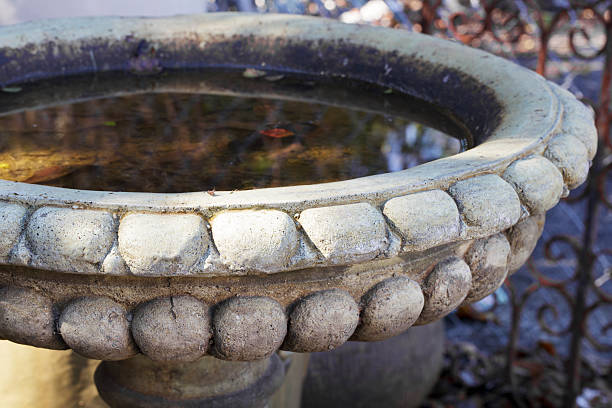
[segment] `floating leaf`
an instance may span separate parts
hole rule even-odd
[[[32,176],[25,180],[26,183],[38,183],[45,182],[59,178],[71,173],[75,169],[70,166],[57,165],[55,166],[51,166],[40,170],[34,173]]]
[[[557,353],[556,349],[553,343],[547,341],[541,340],[537,341],[537,346],[545,351],[552,356],[555,356]]]
[[[17,93],[21,91],[23,89],[20,87],[3,87],[2,90],[3,92],[12,93]]]
[[[102,123],[106,126],[108,126],[113,127],[117,125],[115,121],[106,121]]]
[[[284,78],[284,75],[270,75],[272,76],[267,76],[264,78],[266,81],[273,82],[278,81]]]
[[[275,138],[283,138],[291,136],[295,135],[294,134],[294,133],[286,129],[280,128],[271,128],[273,129],[269,129],[260,131],[261,134],[268,137]]]
[[[251,68],[247,68],[243,73],[243,77],[248,78],[258,78],[262,77],[266,75],[266,72],[264,71],[259,70]]]
[[[384,92],[384,94],[391,94],[393,93],[393,89],[389,88],[387,88]]]

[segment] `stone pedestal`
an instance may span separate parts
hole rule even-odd
[[[269,398],[282,383],[284,375],[284,366],[276,354],[267,359],[250,362],[223,361],[212,357],[206,357],[191,363],[159,363],[142,356],[116,362],[106,361],[101,363],[95,373],[95,382],[102,399],[113,408],[134,407],[152,408],[159,407],[220,407],[251,408],[266,407]]]
[[[441,369],[445,339],[442,321],[430,325],[413,327],[400,335],[384,341],[371,343],[350,342],[330,352],[312,353],[310,358],[308,374],[303,385],[302,396],[302,408],[335,408],[339,407],[366,408],[384,407],[389,408],[408,408],[417,407],[431,390],[438,378]]]

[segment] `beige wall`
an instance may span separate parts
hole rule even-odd
[[[70,351],[44,350],[0,340],[0,408],[109,408],[98,396],[93,380],[93,375],[99,361],[86,359]],[[293,359],[283,385],[270,400],[270,408],[298,408],[300,404],[302,382],[306,374],[309,354],[282,352],[284,357]]]
[[[69,408],[73,407],[96,408],[108,407],[98,397],[93,381],[93,373],[98,362],[85,359],[69,351],[58,351],[41,349],[20,345],[6,341],[0,341],[0,399],[2,408]]]

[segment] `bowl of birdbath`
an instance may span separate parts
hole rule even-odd
[[[0,224],[0,338],[47,349],[71,349],[88,358],[104,360],[95,379],[104,398],[113,406],[162,406],[169,401],[210,401],[229,405],[257,399],[239,390],[272,390],[279,384],[280,361],[272,355],[278,350],[309,352],[330,350],[350,340],[375,341],[393,337],[412,326],[435,322],[462,304],[476,301],[495,291],[530,255],[542,230],[545,212],[586,178],[597,140],[591,111],[563,89],[532,72],[485,52],[423,35],[298,16],[222,14],[165,18],[96,18],[44,21],[0,28],[0,131],[8,141],[12,128],[1,120],[62,105],[144,94],[204,94],[325,104],[408,117],[401,100],[416,99],[428,108],[418,111],[420,121],[463,139],[461,152],[399,171],[355,177],[351,174],[337,181],[307,177],[288,184],[241,185],[241,176],[232,179],[237,188],[228,191],[201,183],[202,190],[189,190],[181,183],[224,168],[224,158],[213,168],[175,177],[175,191],[145,192],[129,188],[112,191],[67,178],[76,167],[91,166],[93,149],[66,157],[57,150],[50,167],[22,146],[0,162]],[[130,176],[114,156],[122,151],[110,142],[94,156],[110,180]],[[299,148],[283,146],[285,136],[303,132],[277,127],[255,130],[252,148],[270,142],[285,154]],[[202,380],[203,370],[213,379],[229,362],[248,371],[241,383]],[[181,141],[183,151],[196,151],[187,141],[198,127],[167,135],[160,152]],[[57,123],[79,123],[79,109],[54,118],[53,135],[59,132]],[[61,187],[44,185],[50,174],[63,181]],[[121,131],[120,122],[104,121],[107,129]],[[342,93],[347,80],[358,84],[352,92]],[[137,166],[148,166],[143,155],[133,155]],[[21,128],[19,141],[30,135]]]

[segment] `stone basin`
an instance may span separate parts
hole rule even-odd
[[[563,89],[532,72],[487,53],[424,35],[298,16],[218,14],[157,19],[95,18],[38,22],[0,28],[0,86],[7,90],[25,81],[109,71],[130,71],[136,76],[156,75],[166,69],[212,66],[348,77],[385,86],[396,92],[415,96],[454,114],[473,135],[475,148],[403,171],[328,183],[249,190],[162,194],[74,190],[0,180],[0,338],[41,348],[71,349],[88,358],[104,360],[97,372],[97,384],[104,399],[113,406],[193,406],[239,406],[238,401],[261,401],[281,380],[275,351],[312,352],[331,350],[350,340],[379,341],[400,334],[412,326],[437,321],[460,305],[480,300],[497,289],[529,257],[543,228],[545,212],[585,180],[598,141],[591,111]],[[210,83],[161,83],[156,91],[239,93]],[[19,100],[14,110],[55,104],[75,95],[68,94]],[[91,98],[143,90],[121,84],[92,93]],[[204,370],[211,386],[195,390],[183,384],[201,383]],[[223,362],[204,357],[251,363],[229,369]],[[220,373],[240,380],[229,385],[218,380]],[[247,383],[260,394],[239,395]],[[270,96],[300,99],[295,95],[275,94]]]

